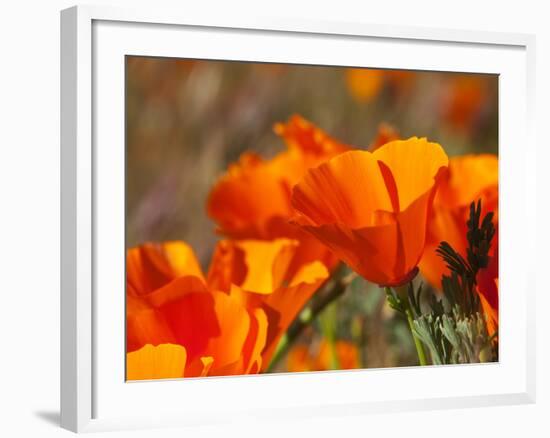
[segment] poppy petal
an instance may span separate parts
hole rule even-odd
[[[391,200],[386,189],[386,185],[377,162],[369,151],[351,151],[340,155],[314,169],[309,170],[299,184],[294,187],[292,201],[293,206],[309,223],[320,225],[334,223],[344,223],[352,228],[364,227],[373,223],[375,210],[392,210]]]
[[[286,239],[278,239],[273,241],[260,241],[248,240],[235,242],[235,245],[244,251],[246,264],[248,269],[245,279],[240,285],[242,289],[256,293],[263,294],[270,294],[284,282],[287,272],[299,242]]]
[[[155,346],[149,344],[136,351],[127,353],[127,361],[126,376],[127,380],[167,379],[184,377],[184,372],[186,361],[186,350],[182,345],[166,344]]]
[[[191,247],[185,243],[180,241],[171,241],[173,242],[155,243],[147,243],[135,248],[129,249],[127,253],[126,267],[127,271],[127,280],[129,291],[137,295],[144,295],[153,291],[165,285],[175,278],[186,275],[195,276],[202,279],[203,275],[197,259]]]
[[[378,149],[372,154],[376,160],[382,161],[390,170],[394,180],[399,198],[400,211],[405,210],[416,199],[434,186],[434,179],[440,179],[444,176],[439,171],[446,170],[448,163],[448,158],[444,150],[439,144],[429,142],[424,138],[413,137],[407,140],[398,140],[390,142]]]

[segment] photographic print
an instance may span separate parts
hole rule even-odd
[[[126,377],[127,381],[159,379],[498,362],[498,75],[126,56],[126,291],[113,291],[126,295]]]

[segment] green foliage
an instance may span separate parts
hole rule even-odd
[[[434,364],[445,364],[476,363],[496,360],[496,351],[493,351],[492,339],[488,335],[484,317],[480,312],[467,316],[463,314],[459,307],[455,306],[451,311],[438,316],[433,311],[414,320],[414,332],[427,348]]]
[[[422,284],[415,291],[411,281],[408,286],[405,297],[388,288],[386,292],[389,305],[402,314],[412,313],[413,318],[412,327],[413,335],[420,340],[430,354],[433,364],[450,364],[483,362],[497,360],[498,352],[492,338],[488,335],[479,297],[476,288],[476,277],[479,270],[488,266],[490,245],[495,233],[495,228],[492,221],[493,213],[487,213],[481,222],[481,200],[477,204],[471,203],[470,214],[467,224],[467,239],[468,243],[466,259],[452,248],[448,242],[441,242],[436,252],[444,259],[450,273],[442,277],[443,300],[431,293],[424,301],[430,308],[426,311],[422,311]]]
[[[468,228],[467,237],[469,244],[467,251],[467,258],[474,274],[476,274],[480,268],[487,268],[489,261],[489,251],[492,239],[495,234],[495,228],[492,221],[494,213],[490,212],[484,217],[480,227],[479,223],[481,212],[481,200],[478,200],[477,209],[473,202],[470,206],[470,217],[467,223]]]

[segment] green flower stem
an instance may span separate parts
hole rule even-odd
[[[396,288],[396,292],[392,291],[390,287],[386,286],[385,290],[388,301],[391,307],[406,316],[411,334],[415,345],[420,365],[427,365],[426,356],[421,341],[417,336],[414,329],[414,320],[413,313],[411,309],[411,304],[407,295],[407,290],[410,285],[405,285]]]
[[[345,276],[341,275],[342,269],[337,269],[332,279],[326,285],[327,290],[318,300],[313,302],[301,312],[299,316],[288,329],[286,333],[281,339],[266,370],[267,373],[273,372],[276,367],[283,357],[285,357],[293,343],[298,338],[305,328],[309,326],[324,309],[343,294],[356,275],[355,272]]]
[[[416,335],[414,329],[414,320],[411,309],[407,308],[405,312],[407,317],[408,322],[414,342],[416,349],[420,365],[422,366],[427,365],[427,362],[425,354],[424,349],[420,340]]]

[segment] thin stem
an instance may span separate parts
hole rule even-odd
[[[414,328],[414,319],[410,301],[406,292],[409,286],[399,286],[397,292],[393,292],[390,288],[386,286],[385,289],[388,300],[392,308],[393,308],[406,316],[411,334],[415,345],[420,365],[427,365],[426,356],[420,339],[416,336]]]
[[[282,358],[287,354],[295,340],[299,337],[305,328],[309,326],[324,309],[343,294],[351,282],[356,278],[357,274],[353,273],[342,277],[337,274],[342,270],[338,270],[331,282],[327,284],[328,289],[327,293],[323,294],[317,301],[313,301],[310,306],[304,309],[299,316],[289,328],[286,333],[279,342],[274,354],[266,370],[267,373],[272,372],[276,367]]]
[[[420,366],[427,365],[427,362],[424,350],[422,344],[420,340],[416,335],[414,329],[414,320],[411,309],[407,308],[405,312],[406,314],[409,326],[414,342],[419,360]]]

